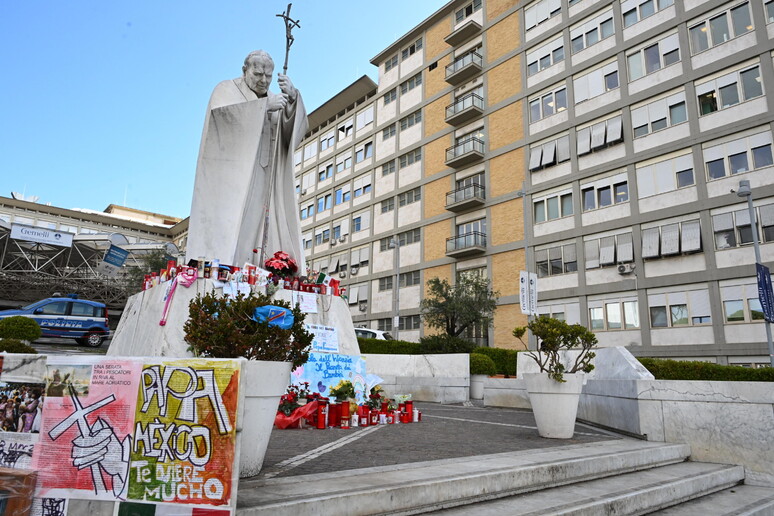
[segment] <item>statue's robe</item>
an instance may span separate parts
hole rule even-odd
[[[259,266],[265,221],[266,202],[269,201],[269,218],[264,259],[270,257],[277,251],[284,251],[297,261],[300,273],[305,274],[305,267],[293,167],[293,154],[307,131],[307,118],[300,93],[292,104],[290,117],[284,110],[267,112],[268,99],[276,95],[271,92],[260,98],[246,86],[242,78],[220,82],[212,93],[208,107],[200,146],[189,225],[186,260],[204,257],[208,260],[216,258],[222,263],[242,267],[246,261]],[[275,152],[276,137],[280,140]],[[270,189],[272,174],[275,182]]]

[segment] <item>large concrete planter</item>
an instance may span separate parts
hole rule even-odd
[[[474,374],[470,375],[470,398],[477,400],[482,400],[484,396],[484,382],[488,375]]]
[[[581,373],[571,374],[564,374],[565,382],[561,383],[552,379],[545,373],[529,373],[523,375],[539,434],[543,438],[568,439],[573,438],[576,417],[585,375]]]
[[[241,381],[240,406],[237,422],[237,436],[239,459],[239,477],[243,478],[257,475],[261,470],[280,399],[289,384],[292,366],[291,362],[253,361],[243,360],[242,364]]]

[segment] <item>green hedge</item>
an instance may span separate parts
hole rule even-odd
[[[730,366],[698,361],[683,361],[649,358],[639,358],[640,362],[659,380],[703,380],[726,381],[753,381],[774,382],[774,368],[760,368],[756,369],[737,366]]]
[[[495,364],[497,374],[501,374],[506,376],[515,377],[516,373],[518,352],[515,350],[499,348],[478,347],[473,350],[473,353],[485,355],[491,358]]]
[[[497,374],[497,372],[494,361],[489,357],[483,354],[475,353],[471,353],[469,356],[470,366],[470,375],[477,374],[491,376]]]
[[[447,334],[431,335],[420,338],[420,348],[422,354],[435,354],[458,353],[470,353],[476,348],[476,344],[459,337],[454,337]]]
[[[397,340],[386,340],[363,338],[358,337],[358,341],[361,353],[368,354],[408,354],[413,355],[418,354],[422,354],[419,343]]]
[[[12,316],[0,320],[0,338],[24,340],[32,342],[41,338],[42,330],[36,321],[30,318],[22,316]]]
[[[31,346],[17,339],[3,338],[5,339],[0,339],[0,352],[12,353],[27,354],[38,354],[38,352]]]

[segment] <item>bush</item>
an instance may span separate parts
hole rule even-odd
[[[491,376],[497,374],[497,372],[494,361],[489,357],[483,354],[476,353],[472,353],[469,355],[470,363],[470,374],[473,375],[475,374]]]
[[[518,351],[509,349],[500,348],[478,347],[473,350],[473,353],[487,356],[494,362],[496,369],[496,374],[501,374],[507,377],[516,377]]]
[[[37,350],[36,350],[31,346],[17,339],[5,338],[0,340],[0,352],[12,353],[27,354],[38,354]]]
[[[290,303],[268,297],[262,294],[238,295],[235,299],[222,297],[211,292],[204,295],[200,294],[189,303],[189,320],[184,324],[185,339],[195,356],[221,358],[235,358],[244,357],[251,360],[284,361],[291,362],[295,368],[307,362],[314,335],[304,329],[304,321],[305,315],[298,306],[292,307]],[[255,309],[266,305],[279,306],[290,309],[295,319],[290,329],[283,329],[278,326],[271,326],[266,322],[257,322],[252,319]]]
[[[440,334],[420,338],[420,354],[436,354],[459,353],[470,353],[476,348],[475,344],[464,339],[446,334]]]
[[[22,316],[12,316],[0,320],[0,338],[5,339],[17,339],[32,342],[41,338],[42,332],[37,322],[30,318]]]
[[[691,380],[734,381],[753,381],[774,382],[774,368],[770,367],[755,369],[738,366],[730,366],[698,361],[683,361],[649,358],[639,358],[640,362],[659,380]]]
[[[360,352],[366,354],[407,354],[412,355],[421,354],[420,344],[412,342],[397,340],[387,340],[364,338],[358,338]]]

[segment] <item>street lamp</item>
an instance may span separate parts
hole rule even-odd
[[[393,285],[394,313],[395,313],[393,321],[393,336],[395,340],[398,340],[399,330],[399,310],[400,296],[399,279],[400,257],[400,243],[398,237],[392,237],[387,248],[394,249],[395,253],[394,260],[394,272],[395,276]]]
[[[752,193],[749,180],[740,180],[738,189],[736,195],[742,198],[747,197],[749,215],[753,240],[756,264],[762,264],[755,213],[753,204]],[[772,342],[772,336],[770,322],[764,318],[767,341],[771,366],[774,367],[774,345]]]

